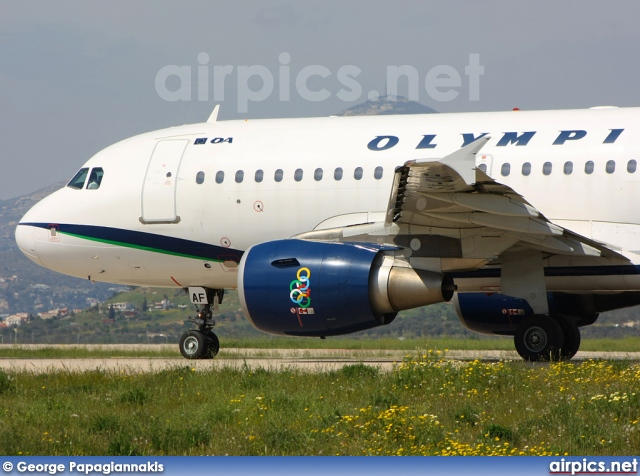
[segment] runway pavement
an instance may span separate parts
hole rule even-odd
[[[346,365],[360,363],[377,367],[384,371],[390,370],[407,356],[418,356],[416,351],[358,350],[328,349],[223,349],[215,359],[191,361],[184,359],[180,356],[168,357],[64,358],[20,358],[0,358],[0,369],[8,371],[28,371],[36,373],[43,373],[61,370],[75,372],[94,370],[116,371],[125,373],[156,372],[166,369],[188,367],[201,371],[227,367],[234,368],[260,368],[275,370],[286,368],[317,372],[338,369]],[[509,360],[520,361],[519,357],[515,351],[467,351],[451,350],[445,353],[445,359],[458,360],[475,360],[490,361]],[[592,359],[619,360],[640,360],[640,352],[579,352],[573,361],[582,361]],[[100,346],[104,349],[109,348],[127,349],[127,346]],[[26,346],[22,348],[37,348]],[[141,346],[134,346],[139,350]]]

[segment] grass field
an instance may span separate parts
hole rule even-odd
[[[622,455],[635,454],[640,446],[640,395],[637,391],[640,378],[640,365],[628,362],[592,361],[577,363],[532,364],[518,361],[493,363],[444,361],[440,350],[411,354],[390,373],[360,364],[349,365],[340,370],[314,373],[283,369],[278,371],[254,370],[241,366],[200,372],[186,366],[156,373],[132,374],[100,371],[35,374],[27,372],[0,373],[0,455],[303,455]]]
[[[487,338],[461,339],[444,338],[430,339],[407,339],[403,340],[393,339],[354,339],[344,338],[321,340],[321,339],[277,337],[262,337],[264,338],[226,339],[222,343],[221,357],[225,356],[225,349],[237,348],[244,349],[308,349],[397,350],[415,351],[427,348],[433,350],[514,350],[512,338]],[[148,346],[141,346],[137,349],[132,345],[125,346],[111,345],[73,345],[59,346],[37,345],[39,346],[5,344],[0,346],[0,358],[99,358],[122,357],[163,357],[167,358],[180,356],[177,344]],[[620,339],[584,339],[580,350],[589,351],[640,352],[640,338],[635,337]]]

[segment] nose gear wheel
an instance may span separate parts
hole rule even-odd
[[[181,353],[183,357],[190,360],[201,359],[213,359],[218,353],[220,349],[220,343],[218,337],[212,330],[215,325],[215,321],[213,318],[213,311],[222,300],[224,290],[206,289],[209,304],[201,305],[196,305],[197,316],[186,320],[197,325],[199,329],[192,329],[185,332],[180,338],[179,347]]]

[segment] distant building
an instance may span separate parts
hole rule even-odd
[[[68,308],[58,308],[60,309],[55,309],[45,312],[38,313],[38,316],[43,319],[51,319],[59,317],[64,317],[68,316]]]
[[[19,326],[23,323],[27,321],[29,316],[28,313],[16,313],[18,314],[14,314],[7,317],[4,322],[5,322],[6,326]]]
[[[38,316],[42,319],[46,319],[44,320],[56,318],[58,317],[58,313],[57,310],[52,310],[50,311],[38,313]]]
[[[175,306],[172,302],[166,299],[163,299],[162,301],[154,303],[152,306],[153,311],[154,310],[166,310],[174,308]]]
[[[117,303],[112,303],[113,309],[117,311],[128,311],[135,310],[135,306],[132,304],[128,302],[119,302]]]

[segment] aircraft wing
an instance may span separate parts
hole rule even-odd
[[[476,166],[476,155],[490,138],[485,136],[441,159],[411,160],[396,170],[385,220],[385,228],[396,225],[402,234],[402,229],[423,229],[428,236],[427,243],[448,242],[441,257],[460,258],[492,259],[507,249],[517,245],[532,248],[553,254],[626,258],[606,245],[584,237],[551,222],[522,196],[510,187],[495,181]],[[448,239],[433,240],[434,235]],[[421,245],[413,241],[412,249]]]
[[[356,222],[352,225],[329,228],[321,226],[312,231],[299,234],[295,238],[324,241],[371,242],[402,247],[413,265],[419,266],[418,258],[436,258],[442,260],[442,270],[457,270],[478,268],[496,261],[506,250],[533,249],[543,252],[547,257],[562,255],[574,258],[598,258],[626,262],[630,260],[611,246],[585,237],[551,222],[519,193],[510,187],[494,180],[476,166],[476,155],[489,140],[487,135],[443,158],[411,160],[396,169],[387,209],[384,216],[366,223]]]

